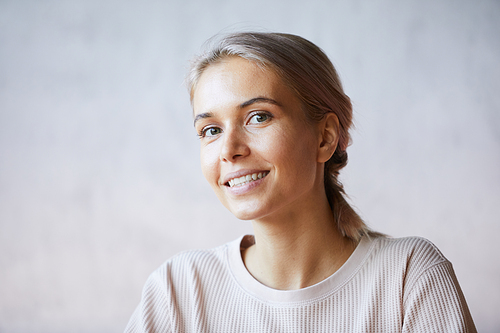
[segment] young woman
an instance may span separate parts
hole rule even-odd
[[[346,165],[352,113],[351,101],[344,93],[336,71],[326,55],[314,44],[298,36],[273,33],[238,33],[227,36],[193,63],[188,82],[194,113],[194,124],[201,141],[201,165],[203,173],[220,200],[238,219],[251,220],[255,232],[215,249],[184,252],[169,260],[151,275],[144,288],[142,300],[129,322],[126,332],[475,332],[475,327],[450,263],[429,241],[421,238],[389,238],[370,231],[344,198],[344,191],[337,178],[340,169]]]

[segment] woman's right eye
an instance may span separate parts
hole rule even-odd
[[[202,130],[201,137],[212,137],[217,135],[221,133],[222,132],[221,128],[217,127],[210,127]]]

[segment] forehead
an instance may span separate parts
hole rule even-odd
[[[290,89],[286,86],[281,78],[272,70],[240,57],[230,57],[209,66],[201,74],[194,90],[193,99],[193,103],[194,115],[222,107],[228,107],[238,105],[253,98],[260,97],[268,98],[278,100],[286,100],[294,97]]]

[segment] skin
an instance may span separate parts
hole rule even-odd
[[[324,164],[334,153],[338,140],[338,118],[333,114],[328,114],[321,122],[313,123],[307,120],[299,100],[273,71],[261,68],[250,61],[237,57],[230,57],[208,67],[201,75],[194,90],[193,103],[195,126],[201,141],[201,167],[205,177],[224,206],[240,219],[252,221],[256,243],[241,253],[243,260],[249,272],[263,284],[276,289],[300,289],[317,283],[334,273],[348,258],[356,245],[342,236],[334,225],[332,213],[325,194],[323,180]],[[268,173],[265,177],[241,186],[230,187],[228,183],[230,179],[253,173]]]

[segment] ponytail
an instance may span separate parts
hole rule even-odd
[[[343,168],[347,163],[348,156],[346,151],[341,151],[338,147],[337,149],[331,158],[325,163],[324,178],[325,192],[334,217],[337,227],[343,236],[345,236],[353,240],[358,241],[364,234],[368,233],[368,228],[360,217],[349,204],[346,200],[345,196],[346,196],[342,183],[338,180],[339,170]]]

